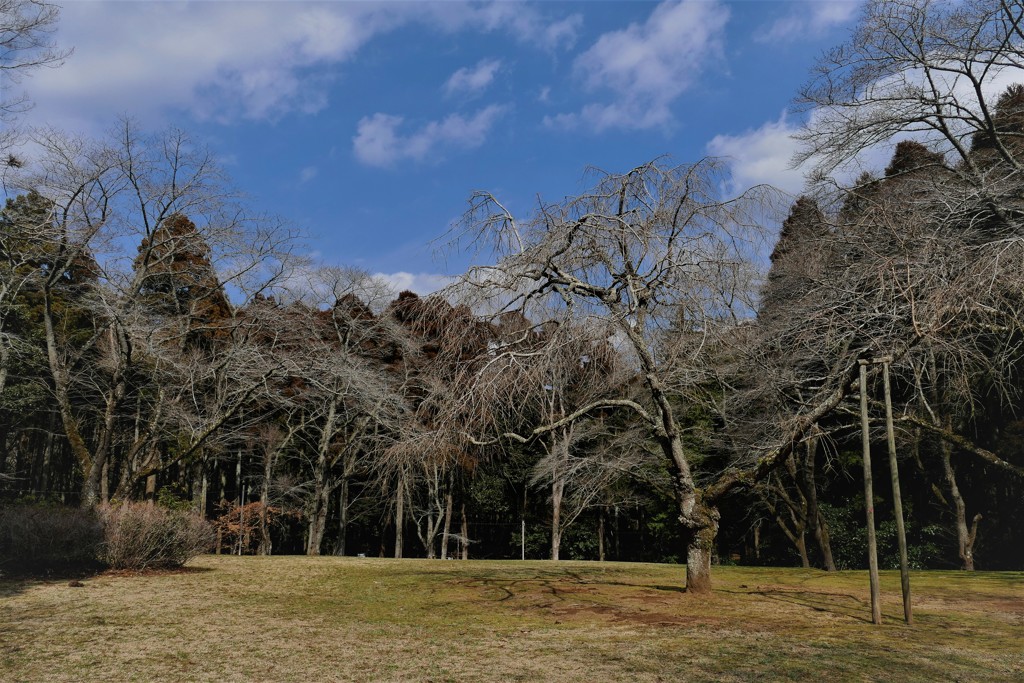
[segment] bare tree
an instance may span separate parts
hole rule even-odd
[[[764,454],[755,471],[716,482],[717,490],[766,476],[772,468],[786,465],[819,428],[842,428],[846,401],[857,392],[852,377],[858,358],[894,358],[897,408],[905,421],[933,435],[939,447],[937,463],[951,495],[961,559],[968,567],[977,521],[969,522],[950,458],[954,451],[979,455],[989,464],[1019,473],[1021,468],[985,449],[983,423],[1003,419],[993,405],[1018,406],[1022,277],[1020,262],[1022,227],[1015,211],[1006,210],[998,220],[989,201],[964,176],[936,163],[937,155],[916,142],[900,142],[884,178],[865,180],[842,197],[842,205],[817,217],[821,224],[811,251],[797,261],[821,265],[803,270],[799,286],[786,288],[780,316],[765,316],[762,339],[749,347],[755,353],[744,357],[743,364],[764,374],[753,393],[735,393],[733,397],[761,407],[768,420],[747,422],[746,447]],[[999,397],[997,404],[979,397],[979,381],[988,397]],[[755,415],[755,411],[733,408],[732,415]]]
[[[407,408],[404,419],[394,423],[395,441],[380,464],[382,477],[395,480],[395,557],[401,557],[404,525],[407,518],[415,522],[417,534],[428,558],[438,557],[437,540],[441,540],[440,557],[447,557],[456,485],[462,469],[469,467],[478,459],[480,449],[458,430],[442,429],[444,422],[453,416],[469,388],[463,381],[468,368],[472,367],[491,336],[491,330],[464,306],[454,306],[439,296],[421,298],[411,292],[403,292],[389,305],[388,314],[404,331],[405,344],[389,367],[390,374],[398,381]]]
[[[491,423],[491,430],[499,433],[528,431],[538,424],[553,424],[582,407],[591,405],[603,398],[617,398],[632,375],[608,340],[608,326],[580,325],[569,319],[552,324],[562,313],[556,310],[543,312],[540,317],[548,323],[533,325],[523,317],[507,314],[498,320],[486,356],[463,368],[467,379],[456,383],[460,386],[476,386],[478,407]],[[611,456],[621,452],[605,446],[610,437],[604,428],[603,415],[595,413],[567,422],[531,440],[530,447],[542,452],[531,477],[532,487],[542,483],[550,490],[551,514],[551,559],[559,560],[562,534],[599,496],[603,485],[630,470],[623,459]]]
[[[16,124],[18,116],[32,106],[26,93],[15,93],[14,88],[36,68],[59,66],[70,53],[70,49],[58,49],[50,39],[59,18],[60,6],[40,0],[0,0],[0,122],[3,126],[0,136],[0,169],[17,169],[25,163],[15,155],[13,150],[18,141],[20,132]]]
[[[816,542],[821,554],[822,566],[829,571],[835,571],[836,567],[831,548],[829,529],[819,507],[815,464],[822,436],[815,434],[806,439],[806,448],[791,451],[779,467],[754,486],[755,493],[783,533],[796,549],[804,569],[811,566],[810,555],[807,544],[809,534]]]
[[[810,161],[820,176],[862,159],[863,153],[877,147],[885,148],[902,137],[914,137],[940,152],[930,164],[954,174],[976,193],[975,201],[1001,223],[1013,218],[1007,212],[1016,206],[1013,176],[1024,170],[1020,99],[1000,97],[1013,82],[1022,80],[1024,64],[1024,4],[1016,0],[969,0],[963,3],[934,0],[871,0],[864,8],[861,20],[850,41],[826,53],[819,61],[809,82],[802,88],[798,101],[811,112],[809,125],[798,135],[805,144],[796,161]]]
[[[592,190],[557,204],[542,204],[531,218],[521,223],[489,194],[475,194],[464,222],[467,235],[493,246],[498,260],[494,266],[474,268],[464,280],[463,288],[500,293],[507,307],[527,307],[534,302],[557,302],[567,319],[592,320],[608,329],[642,380],[643,393],[635,398],[600,399],[532,429],[530,436],[550,433],[598,409],[623,408],[633,412],[658,444],[672,473],[675,495],[687,549],[687,589],[696,592],[710,590],[710,565],[718,526],[719,512],[698,484],[673,402],[696,400],[695,388],[712,378],[706,366],[708,341],[724,327],[735,326],[752,308],[751,258],[760,239],[753,220],[763,206],[756,191],[730,201],[718,198],[721,176],[715,160],[705,160],[689,166],[667,167],[652,162],[621,175],[601,174]]]
[[[855,312],[847,322],[860,330],[847,347],[866,354],[896,350],[906,391],[905,418],[938,439],[938,458],[954,511],[960,557],[965,567],[973,565],[972,551],[979,517],[969,522],[951,458],[956,451],[978,455],[991,465],[1013,472],[1020,468],[987,449],[977,429],[982,419],[996,419],[977,397],[978,380],[1009,406],[1019,400],[1017,376],[1020,276],[1015,261],[1024,229],[1020,192],[1024,159],[1024,88],[1013,82],[1024,80],[1024,3],[1001,0],[937,1],[907,0],[899,2],[868,2],[852,39],[823,56],[799,99],[811,113],[798,160],[811,161],[822,176],[908,136],[928,145],[901,141],[883,180],[862,177],[843,197],[844,210],[834,214],[833,238],[847,241],[832,252],[871,277],[852,290],[849,277],[844,295],[837,288],[829,298]],[[808,401],[827,412],[851,386],[840,362],[834,363],[832,399],[819,393]],[[867,310],[849,294],[853,291],[881,293],[889,298],[889,309]],[[791,437],[809,424],[803,420]]]
[[[370,469],[364,461],[371,455],[382,453],[398,431],[395,427],[405,407],[400,393],[385,370],[385,364],[403,342],[400,327],[389,316],[380,314],[389,293],[383,285],[361,271],[332,268],[315,269],[298,287],[304,298],[285,308],[286,364],[296,384],[296,399],[302,404],[306,423],[303,440],[306,445],[298,451],[303,461],[302,473],[307,479],[306,517],[308,522],[306,554],[320,555],[335,490],[343,493],[337,504],[342,522],[340,545],[346,532],[349,484],[359,468]]]
[[[177,130],[155,136],[142,136],[131,122],[123,122],[107,140],[96,142],[45,130],[36,135],[41,157],[16,178],[20,187],[37,192],[51,206],[47,239],[36,260],[42,299],[46,351],[54,395],[69,446],[83,473],[82,505],[93,505],[103,494],[119,436],[126,438],[120,462],[132,471],[119,478],[126,487],[168,465],[156,454],[154,438],[176,393],[178,409],[189,406],[188,380],[204,377],[212,382],[203,388],[223,387],[217,409],[194,421],[188,447],[177,449],[172,462],[184,462],[205,445],[212,435],[236,415],[242,403],[262,386],[263,376],[229,384],[222,373],[243,355],[245,332],[236,329],[240,320],[223,292],[228,285],[240,293],[251,292],[277,275],[290,235],[265,222],[254,221],[239,208],[210,156]],[[178,377],[176,382],[157,381],[144,390],[137,384],[147,366]],[[199,337],[232,339],[236,353],[217,353],[197,342]],[[265,365],[249,363],[233,366],[242,371],[235,381]],[[81,397],[83,393],[101,407],[93,417]],[[84,325],[70,316],[88,310],[91,314]],[[142,398],[152,401],[153,410],[142,410]],[[135,430],[122,429],[124,421],[136,421]]]

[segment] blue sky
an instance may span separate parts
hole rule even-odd
[[[514,213],[526,215],[540,196],[553,201],[579,190],[582,172],[588,165],[619,172],[663,154],[683,163],[709,154],[730,157],[733,190],[768,181],[794,193],[800,190],[801,174],[786,167],[796,144],[788,137],[800,123],[791,101],[819,52],[844,40],[860,8],[855,0],[797,2],[690,0],[655,2],[248,2],[102,2],[66,0],[56,41],[75,50],[61,69],[40,70],[24,83],[37,105],[26,121],[97,133],[127,113],[146,127],[179,126],[210,146],[255,208],[281,215],[309,234],[308,250],[325,264],[357,266],[386,276],[398,286],[426,292],[467,264],[457,256],[439,263],[428,244],[460,215],[472,190],[494,191]]]

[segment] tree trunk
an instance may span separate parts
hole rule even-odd
[[[446,508],[442,494],[443,486],[439,467],[435,465],[426,469],[425,474],[427,493],[427,509],[425,513],[417,518],[417,533],[425,550],[427,559],[436,559],[437,555],[436,548],[437,537],[444,521]]]
[[[818,449],[819,439],[816,435],[808,439],[806,455],[802,470],[801,485],[807,504],[807,523],[821,553],[824,569],[831,572],[836,571],[836,567],[830,545],[830,537],[826,523],[820,512],[817,495],[816,478],[816,457]]]
[[[272,554],[272,540],[270,532],[268,515],[269,499],[269,487],[274,463],[273,463],[272,451],[265,454],[264,463],[264,471],[260,488],[260,509],[259,530],[260,538],[257,553],[260,555],[268,556]]]
[[[718,529],[719,513],[716,507],[705,503],[700,492],[695,489],[690,478],[677,473],[675,477],[676,494],[687,552],[686,581],[686,591],[692,593],[706,593],[711,591],[711,561]]]
[[[816,523],[814,531],[814,535],[821,551],[824,567],[826,571],[833,572],[837,571],[830,545],[830,537],[827,522],[818,509],[816,517]]]
[[[89,509],[96,505],[98,498],[98,490],[94,485],[94,464],[93,456],[81,434],[79,422],[74,414],[70,392],[70,374],[59,356],[52,305],[53,292],[48,285],[44,290],[44,307],[43,314],[47,356],[55,397],[68,443],[83,475],[80,504],[83,509]]]
[[[951,463],[951,446],[943,440],[940,452],[945,478],[950,491],[954,512],[958,543],[958,553],[961,560],[961,568],[966,571],[975,571],[973,549],[976,539],[978,524],[983,517],[979,514],[975,515],[970,526],[968,526],[965,502],[959,490],[954,470]]]
[[[203,519],[207,519],[207,508],[209,489],[209,475],[207,459],[205,454],[197,461],[196,472],[201,481],[198,495],[194,501],[194,506],[196,511]]]
[[[613,509],[613,518],[614,522],[613,527],[613,551],[615,560],[621,560],[620,535],[620,527],[619,508],[617,504]]]
[[[243,553],[243,548],[242,543],[244,526],[244,508],[245,502],[242,481],[242,454],[239,450],[236,466],[236,483],[238,499],[239,523],[237,553],[240,557]]]
[[[552,485],[552,513],[551,536],[551,554],[550,556],[553,561],[559,561],[559,556],[562,532],[561,525],[561,510],[565,483],[564,478],[557,475]]]
[[[331,490],[326,481],[321,481],[316,483],[313,513],[310,517],[307,542],[306,554],[310,556],[320,556],[323,540],[326,530]]]
[[[100,499],[103,504],[107,504],[109,501],[109,460],[103,463],[100,481]]]
[[[239,521],[240,531],[239,536],[238,555],[242,556],[250,544],[250,531],[249,527],[245,522],[245,508],[248,492],[243,484],[240,497],[239,514]]]
[[[45,438],[45,445],[43,451],[43,465],[40,480],[41,481],[40,490],[45,492],[49,487],[49,483],[50,467],[52,460],[55,436],[52,430]]]
[[[599,562],[605,562],[605,519],[606,515],[605,508],[601,507],[599,510],[598,533]]]
[[[761,520],[759,520],[754,524],[753,531],[754,557],[756,562],[760,562],[760,550],[761,544],[760,540]]]
[[[435,545],[433,541],[436,537],[436,521],[431,518],[428,522],[428,526],[427,535],[429,540],[425,543],[426,551],[426,559],[437,559],[437,554]]]
[[[445,517],[442,535],[441,550],[441,560],[448,559],[448,548],[452,515],[453,511],[453,493],[450,487],[446,494]]]
[[[2,338],[0,338],[0,395],[2,395],[7,381],[9,361],[10,355],[8,346]],[[0,325],[0,330],[2,330],[2,325]]]
[[[694,524],[688,520],[684,520],[684,525],[688,522],[694,526],[684,526],[688,533],[686,539],[687,547],[686,592],[698,594],[710,592],[712,588],[711,579],[711,558],[718,529],[717,518],[717,510],[710,508],[706,508],[703,514],[707,516],[709,523]],[[709,522],[714,514],[714,522]]]
[[[797,537],[796,544],[801,561],[801,565],[803,569],[809,569],[811,565],[810,564],[806,544],[806,537],[804,533],[802,533]]]
[[[331,494],[333,490],[329,478],[329,470],[332,464],[330,460],[330,449],[335,430],[339,397],[335,397],[330,403],[320,434],[317,447],[317,457],[313,470],[313,487],[306,554],[312,556],[320,555],[323,539],[325,534]]]
[[[404,510],[405,496],[405,472],[401,471],[396,488],[395,529],[395,536],[394,557],[400,559],[403,554],[403,531],[405,516]]]
[[[771,511],[778,526],[797,550],[801,560],[801,566],[805,569],[810,568],[806,545],[805,524],[806,520],[799,517],[793,507],[781,484],[772,489],[785,498],[793,528],[791,529],[778,509],[776,504],[766,499],[766,503]]]
[[[113,385],[107,393],[103,419],[96,441],[97,443],[87,480],[91,489],[89,496],[94,500],[105,502],[109,494],[104,492],[107,485],[106,478],[113,436],[116,425],[116,417],[117,409],[122,402],[127,390],[127,386],[123,376],[120,353],[118,353],[118,364],[113,376]],[[112,346],[120,347],[121,337],[111,329],[110,333]]]
[[[339,490],[339,532],[337,545],[335,551],[335,555],[343,557],[346,553],[348,519],[349,495],[349,477],[344,475]]]
[[[674,491],[687,552],[686,591],[694,593],[711,592],[711,559],[717,534],[720,515],[713,500],[705,500],[703,492],[697,490],[681,439],[681,434],[673,414],[668,392],[658,374],[651,350],[634,327],[627,325],[622,329],[632,341],[645,376],[645,381],[657,410],[656,436],[671,470]]]
[[[464,501],[461,505],[461,560],[469,560],[469,548],[468,525],[468,520]]]

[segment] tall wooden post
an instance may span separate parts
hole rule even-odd
[[[525,537],[526,533],[526,526],[524,517],[521,521],[521,559],[525,562],[526,552],[526,541]]]
[[[867,378],[867,366],[870,362],[862,360],[860,364],[860,382],[864,483],[867,526],[870,587],[872,615],[872,622],[877,625],[882,623],[879,589],[879,581],[873,500],[872,474],[870,448],[870,431],[868,417]]]
[[[244,489],[242,483],[242,451],[240,450],[238,454],[239,456],[236,469],[236,484],[238,487],[239,512],[238,551],[237,555],[242,556],[243,531],[244,525]]]
[[[894,507],[900,557],[901,581],[905,622],[909,625],[913,623],[910,587],[908,555],[896,453],[892,411],[889,364],[889,359],[883,360],[884,392],[886,415],[886,424]]]

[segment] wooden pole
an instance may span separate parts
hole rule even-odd
[[[242,485],[242,453],[240,449],[236,470],[236,483],[238,487],[239,511],[239,521],[240,521],[238,533],[238,555],[242,556],[242,532],[244,525],[244,513],[243,509],[244,503],[244,493]]]
[[[521,559],[525,561],[526,551],[526,539],[525,541],[526,527],[525,520],[524,517],[521,521]]]
[[[893,423],[889,363],[883,362],[884,392],[886,415],[886,424],[894,508],[900,557],[901,581],[905,622],[909,625],[913,623],[907,546],[898,470]]]
[[[870,588],[872,615],[872,623],[877,624],[882,624],[879,588],[879,581],[873,500],[872,474],[870,448],[870,431],[868,417],[867,378],[867,366],[870,362],[862,360],[860,364],[860,387],[864,480],[867,528]]]

